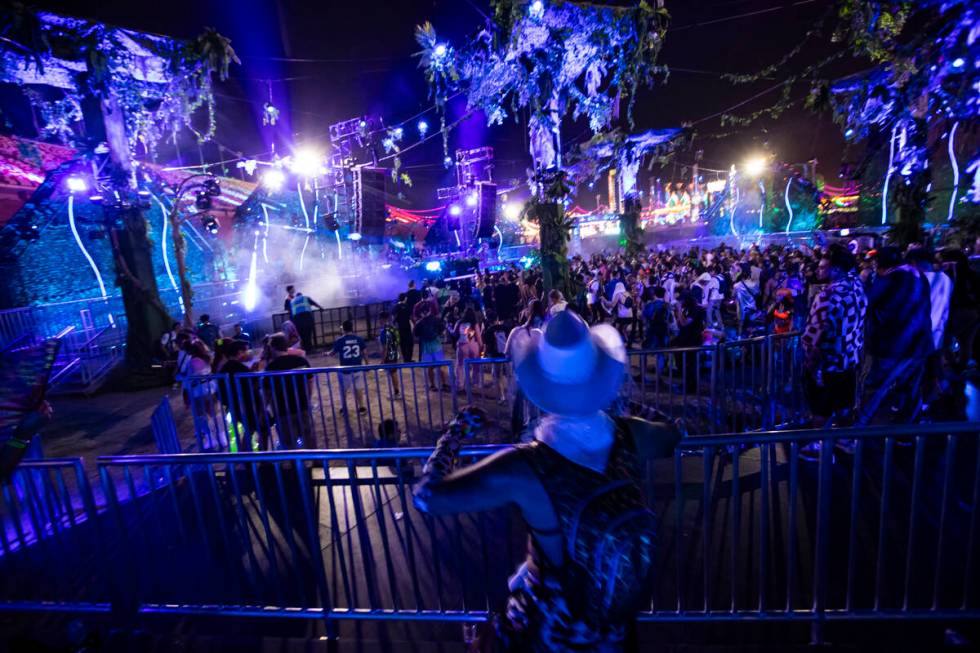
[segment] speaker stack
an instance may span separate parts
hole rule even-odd
[[[361,243],[376,245],[383,243],[387,213],[385,200],[386,196],[386,185],[388,174],[386,170],[375,168],[359,167],[354,169],[354,198],[355,202],[354,211],[356,231],[361,234]]]

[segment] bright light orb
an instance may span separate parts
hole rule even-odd
[[[247,284],[242,299],[245,310],[249,312],[254,310],[258,301],[258,289],[254,280],[250,280]]]
[[[285,176],[281,169],[273,168],[267,171],[266,171],[262,178],[263,185],[269,190],[274,191],[281,189],[285,182]]]
[[[460,206],[456,204],[452,204],[449,209],[449,214],[452,216],[458,216],[461,214],[462,210]]]
[[[348,235],[349,240],[354,241],[358,241],[362,239],[362,235],[357,232],[353,232]]]
[[[421,136],[425,136],[427,132],[429,127],[428,123],[424,120],[419,120],[418,125],[417,123],[417,128]]]
[[[446,168],[452,167],[453,163],[452,157],[448,155],[447,154],[444,158],[444,164]]]
[[[446,45],[442,43],[438,43],[435,47],[433,51],[435,58],[441,58],[446,56],[448,49]]]
[[[544,11],[544,4],[542,0],[535,0],[531,4],[529,8],[529,13],[532,17],[537,18],[542,18]]]
[[[767,162],[765,158],[761,156],[756,156],[747,160],[743,165],[743,170],[745,174],[751,177],[757,177],[763,174],[767,167]]]
[[[70,192],[84,192],[89,188],[86,182],[83,178],[75,176],[71,176],[67,178],[67,187]]]
[[[521,206],[515,202],[509,202],[503,206],[503,214],[506,219],[515,223],[520,218],[521,210]]]
[[[952,63],[952,67],[956,68],[960,68],[964,66],[965,64],[965,59],[961,57],[957,57],[959,58],[954,59]]]
[[[440,261],[430,261],[425,264],[425,269],[429,272],[438,272],[442,270],[442,265]]]
[[[399,140],[403,138],[403,133],[404,135],[403,129],[402,127],[398,127],[393,130],[393,134],[394,138]]]
[[[472,207],[476,207],[478,202],[478,197],[475,192],[470,194],[466,198],[466,202],[467,206]]]
[[[316,177],[322,166],[321,161],[322,157],[317,153],[311,150],[304,149],[296,152],[292,159],[291,166],[293,172],[298,175],[305,177]]]

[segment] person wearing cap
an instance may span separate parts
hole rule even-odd
[[[654,521],[640,486],[647,460],[671,455],[681,435],[674,424],[611,416],[605,411],[616,398],[625,376],[627,357],[622,339],[612,325],[589,326],[572,311],[562,311],[514,353],[515,372],[524,394],[546,414],[533,430],[534,441],[511,447],[464,469],[456,469],[460,448],[485,425],[486,415],[477,408],[464,409],[443,435],[426,464],[414,494],[416,508],[433,515],[488,510],[512,504],[518,508],[530,531],[527,559],[509,580],[510,594],[505,611],[495,619],[494,628],[480,635],[503,650],[552,651],[623,651],[633,619],[652,588]]]

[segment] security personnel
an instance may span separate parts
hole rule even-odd
[[[314,349],[314,321],[312,313],[313,307],[323,309],[315,301],[296,291],[293,285],[286,288],[288,294],[287,303],[290,314],[300,336],[303,349],[309,353]]]

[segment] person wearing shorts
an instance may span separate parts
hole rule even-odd
[[[331,350],[331,354],[339,356],[341,367],[361,366],[365,364],[365,353],[366,343],[362,337],[353,334],[353,324],[351,320],[345,320],[342,324],[343,335],[336,340]],[[340,377],[341,390],[345,411],[346,409],[346,388],[352,388],[354,393],[356,407],[359,413],[366,413],[367,409],[364,404],[364,380],[362,372],[341,372]]]
[[[419,343],[420,355],[420,361],[424,363],[435,363],[444,361],[444,355],[441,338],[444,328],[444,324],[441,318],[433,313],[431,306],[423,305],[420,309],[420,318],[415,327],[414,334]],[[448,379],[448,370],[443,366],[439,366],[443,391],[450,390]],[[427,371],[430,390],[437,390],[435,379],[435,367],[430,367]]]

